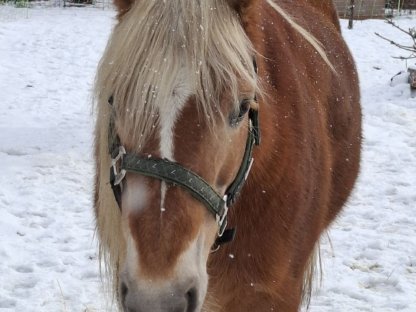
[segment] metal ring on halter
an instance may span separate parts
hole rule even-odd
[[[114,176],[115,177],[113,185],[119,185],[122,181],[124,178],[126,174],[126,170],[122,169],[121,169],[119,173],[117,170],[117,165],[119,161],[122,162],[123,158],[126,153],[124,146],[119,146],[118,154],[113,158],[111,160],[111,166],[113,170]]]
[[[223,198],[224,202],[224,212],[222,216],[216,214],[216,220],[219,227],[218,232],[218,236],[221,237],[224,233],[225,230],[227,226],[227,220],[228,208],[229,210],[227,203],[228,196],[226,195],[225,194]]]

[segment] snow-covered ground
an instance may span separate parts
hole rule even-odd
[[[87,9],[31,9],[22,11],[0,7],[0,172],[0,311],[89,311],[106,311],[106,302],[99,275],[91,202],[92,186],[92,123],[90,95],[95,69],[114,20],[114,12],[109,10]],[[329,241],[325,236],[322,241],[323,285],[314,295],[310,308],[311,312],[388,311],[414,312],[416,307],[416,99],[411,98],[409,86],[399,80],[391,87],[389,78],[405,67],[405,63],[389,57],[402,52],[375,36],[375,31],[395,40],[410,43],[405,36],[380,20],[356,22],[354,30],[343,30],[358,64],[361,80],[364,121],[364,142],[362,170],[354,195],[344,213],[331,228]],[[416,18],[401,17],[397,22],[404,27],[416,26]]]

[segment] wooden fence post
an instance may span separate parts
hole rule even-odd
[[[352,29],[353,28],[354,12],[355,0],[351,0],[350,3],[350,5],[348,9],[349,9],[349,18],[348,29]]]

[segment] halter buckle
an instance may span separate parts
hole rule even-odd
[[[227,219],[228,209],[229,209],[227,204],[228,196],[229,195],[224,195],[223,199],[224,203],[224,211],[222,215],[216,214],[216,220],[219,227],[218,232],[218,237],[221,237],[224,233],[225,230],[227,226]]]
[[[119,173],[117,167],[118,163],[122,161],[124,156],[126,153],[124,146],[119,146],[118,153],[115,157],[111,159],[111,167],[115,178],[114,179],[113,185],[115,186],[121,184],[121,183],[124,178],[126,174],[126,170],[122,169],[121,169]]]

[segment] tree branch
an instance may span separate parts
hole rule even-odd
[[[407,46],[399,44],[394,41],[383,36],[378,33],[375,33],[375,35],[376,35],[384,40],[389,42],[391,44],[401,49],[412,52],[416,52],[416,50],[414,46]]]
[[[406,56],[393,56],[394,59],[407,60],[412,59],[416,59],[416,29],[414,28],[409,28],[408,32],[394,22],[393,19],[386,19],[386,22],[391,25],[395,28],[404,33],[412,38],[413,44],[414,45],[405,45],[398,43],[397,42],[386,37],[376,32],[375,35],[395,46],[405,51],[411,52],[409,56],[405,57]]]

